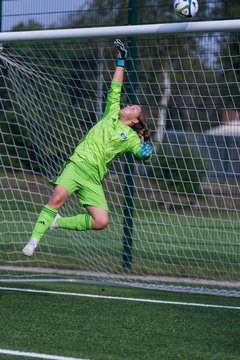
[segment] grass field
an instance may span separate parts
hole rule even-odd
[[[132,273],[135,274],[196,276],[230,280],[238,280],[240,271],[239,256],[240,247],[239,238],[239,222],[222,218],[206,219],[183,215],[167,214],[162,212],[153,218],[148,213],[148,218],[144,222],[134,218],[133,241],[133,254]],[[123,236],[122,219],[115,219],[111,213],[111,224],[107,229],[100,232],[91,232],[81,233],[59,230],[53,233],[48,232],[41,241],[38,254],[32,261],[31,266],[43,266],[57,268],[77,269],[94,271],[121,272],[122,242]],[[16,217],[12,220],[6,221],[0,225],[3,241],[1,245],[2,253],[0,265],[11,265],[28,266],[29,261],[20,256],[22,247],[29,239],[36,215],[31,213],[26,215],[23,211],[19,214],[8,212]]]
[[[19,359],[86,360],[234,360],[240,360],[239,324],[240,318],[240,298],[180,293],[118,286],[115,287],[65,282],[5,282],[0,280],[0,359],[7,360]],[[239,280],[240,269],[239,258],[239,213],[213,212],[210,213],[185,211],[172,212],[154,208],[150,211],[138,205],[134,215],[133,242],[133,259],[132,266],[127,275],[175,276],[179,277],[221,280]],[[55,269],[85,270],[96,273],[101,272],[111,275],[127,276],[122,268],[123,216],[115,208],[110,211],[110,227],[100,232],[88,232],[80,233],[61,230],[45,234],[35,255],[29,260],[21,255],[22,247],[28,240],[43,202],[36,193],[32,194],[17,189],[12,193],[5,192],[7,200],[2,202],[0,227],[1,237],[0,249],[1,253],[0,266],[6,266]],[[1,271],[1,279],[13,276],[4,267]],[[80,210],[78,204],[70,204],[70,214]]]
[[[133,257],[131,274],[142,274],[162,276],[175,276],[200,277],[221,280],[239,280],[240,268],[239,260],[240,248],[239,238],[240,218],[238,211],[229,212],[210,207],[194,211],[190,209],[167,210],[157,206],[157,202],[151,202],[151,207],[146,195],[139,194],[138,198],[134,199],[133,228],[133,242],[132,253]],[[37,256],[30,262],[21,256],[21,249],[29,239],[38,215],[43,205],[48,199],[50,190],[46,179],[25,173],[9,174],[3,178],[3,184],[5,200],[1,201],[0,213],[1,253],[0,265],[6,266],[10,265],[27,266],[94,271],[100,271],[117,274],[122,272],[123,224],[123,196],[121,186],[109,181],[110,190],[107,194],[110,209],[110,227],[100,232],[91,232],[79,233],[60,230],[53,233],[46,233],[40,244]],[[81,211],[78,201],[73,197],[63,210],[63,216],[75,214]]]
[[[240,356],[239,328],[240,318],[240,303],[239,298],[232,298],[201,295],[193,295],[129,288],[86,285],[71,283],[48,283],[0,283],[1,324],[0,329],[0,358],[10,360],[35,358],[56,359],[66,360],[72,357],[77,359],[102,360],[110,359],[115,360],[174,360],[178,359],[187,360],[239,360]]]

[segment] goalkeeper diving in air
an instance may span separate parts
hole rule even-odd
[[[109,219],[108,212],[108,208],[103,190],[102,182],[107,173],[107,170],[113,159],[125,153],[132,153],[139,159],[148,162],[154,149],[149,142],[151,136],[146,121],[146,117],[140,105],[128,105],[120,110],[120,100],[126,62],[127,56],[127,51],[123,43],[118,39],[113,43],[118,52],[116,68],[107,97],[107,103],[104,113],[101,118],[89,131],[80,142],[56,179],[50,183],[55,186],[54,191],[49,201],[43,208],[38,218],[30,240],[22,251],[25,256],[32,256],[39,242],[49,227],[52,230],[60,228],[82,231],[87,230],[100,230],[105,228],[108,224]],[[86,213],[80,214],[70,217],[61,217],[58,213],[59,209],[63,206],[69,196],[75,193],[79,200],[81,205],[86,208]]]

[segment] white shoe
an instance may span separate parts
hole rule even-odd
[[[23,255],[30,257],[32,256],[38,244],[38,240],[35,238],[31,238],[29,242],[27,244],[23,249],[22,251]]]
[[[57,222],[59,218],[60,218],[62,217],[58,214],[56,214],[52,223],[49,227],[50,230],[54,230],[58,228],[58,223]]]

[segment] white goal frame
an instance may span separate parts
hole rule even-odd
[[[0,43],[10,42],[33,41],[50,40],[92,38],[114,38],[124,36],[152,35],[157,34],[175,34],[219,32],[227,31],[234,32],[240,32],[240,20],[221,20],[219,21],[185,22],[166,24],[134,25],[129,26],[107,27],[86,28],[47,30],[30,31],[12,32],[4,32],[0,33]],[[216,280],[216,282],[192,279],[187,280],[182,278],[177,278],[159,277],[159,281],[165,283],[177,283],[188,284],[185,286],[173,287],[169,285],[162,285],[158,287],[163,290],[190,291],[189,283],[195,285],[194,292],[204,292],[202,287],[203,285],[210,286],[211,290],[208,287],[207,293],[211,293],[215,294],[216,292],[213,288],[218,285]],[[238,283],[237,281],[226,294],[235,294],[235,296],[240,296],[240,278]],[[143,278],[135,276],[132,281],[137,287],[142,279]],[[220,287],[228,287],[228,283],[219,281]],[[105,274],[99,274],[100,282],[105,278]],[[221,291],[217,293],[225,296],[225,290]],[[114,283],[114,279],[118,277],[113,276],[111,283]],[[53,281],[59,281],[56,277]],[[61,271],[58,276],[61,277]],[[94,277],[95,277],[95,274],[90,274]],[[122,283],[126,284],[123,279]]]
[[[59,39],[88,38],[102,37],[133,36],[142,35],[165,34],[202,32],[237,31],[240,29],[240,20],[221,20],[217,21],[188,22],[160,24],[137,25],[106,27],[83,28],[67,29],[45,30],[10,32],[4,32],[0,33],[0,42],[22,41]]]

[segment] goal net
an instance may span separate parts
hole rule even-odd
[[[0,210],[1,248],[0,279],[48,279],[58,278],[126,283],[138,286],[143,285],[192,291],[206,289],[213,292],[240,295],[240,244],[239,240],[240,206],[239,180],[240,176],[240,105],[239,31],[224,31],[224,23],[221,31],[198,32],[156,34],[141,34],[134,37],[126,32],[121,38],[129,48],[130,52],[121,104],[139,103],[147,110],[149,126],[152,130],[154,151],[151,163],[146,165],[130,156],[124,156],[114,161],[104,182],[104,188],[110,212],[110,225],[102,231],[73,232],[60,229],[45,234],[33,258],[24,258],[20,251],[29,239],[39,213],[53,192],[47,181],[56,177],[63,165],[86,132],[97,122],[104,110],[106,96],[115,67],[116,52],[113,46],[114,38],[109,29],[109,36],[94,38],[82,37],[78,39],[54,39],[31,41],[3,41],[0,56],[1,101],[0,112],[1,187]],[[59,212],[63,216],[71,216],[85,211],[73,195]]]

